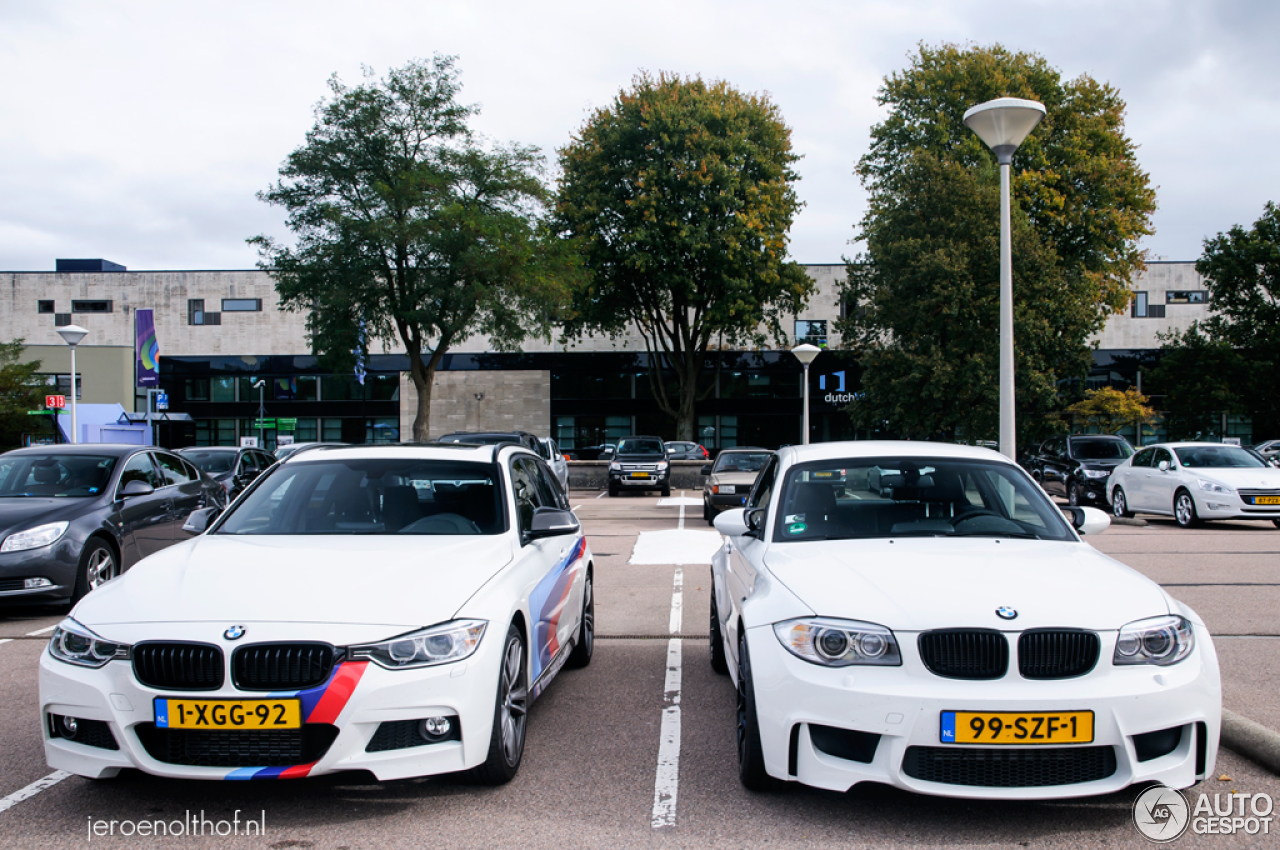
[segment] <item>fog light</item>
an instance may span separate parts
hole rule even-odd
[[[1091,500],[1097,500],[1099,495],[1091,491],[1086,492],[1086,497]]]
[[[62,736],[69,739],[75,739],[78,729],[78,723],[76,718],[68,716],[61,716],[58,721]]]
[[[24,579],[24,589],[35,589],[48,587],[52,587],[53,585],[49,579],[41,577],[42,578],[28,578]]]
[[[444,739],[451,732],[452,725],[449,717],[432,717],[426,719],[421,722],[419,731],[423,738],[429,741],[434,742]]]

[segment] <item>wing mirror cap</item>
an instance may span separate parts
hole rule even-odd
[[[1097,535],[1105,531],[1111,525],[1111,519],[1109,515],[1099,509],[1088,507],[1062,507],[1063,513],[1081,536]]]
[[[570,511],[546,507],[540,507],[535,510],[529,530],[524,534],[527,540],[571,534],[578,532],[580,528],[580,524],[575,514]]]
[[[119,492],[122,497],[128,497],[143,496],[152,494],[156,489],[148,482],[138,479],[127,481]]]
[[[183,531],[194,534],[201,534],[205,532],[212,521],[220,512],[220,509],[215,507],[197,509],[189,514],[186,521],[182,527]]]

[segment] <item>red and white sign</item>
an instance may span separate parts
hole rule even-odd
[[[66,395],[46,395],[46,409],[61,409],[65,408],[66,402]]]

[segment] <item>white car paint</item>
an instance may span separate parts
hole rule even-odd
[[[78,624],[106,640],[134,647],[148,641],[204,643],[221,649],[226,667],[222,685],[215,690],[185,691],[144,685],[128,657],[95,668],[75,666],[45,651],[40,663],[40,701],[45,754],[50,766],[93,778],[109,777],[130,766],[161,776],[214,779],[277,778],[366,769],[383,780],[464,770],[482,765],[489,756],[506,636],[512,625],[524,634],[522,664],[530,701],[551,681],[581,641],[589,650],[594,628],[589,579],[593,558],[575,518],[570,529],[531,540],[522,535],[517,496],[531,491],[515,473],[547,468],[532,452],[515,446],[465,446],[452,447],[386,446],[311,450],[262,475],[209,533],[167,549],[86,598],[62,625]],[[504,512],[490,534],[219,534],[250,502],[255,489],[270,494],[273,481],[333,461],[357,465],[370,459],[422,463],[444,460],[484,464],[499,484]],[[266,768],[250,763],[196,765],[157,759],[138,736],[157,724],[156,699],[261,699],[270,696],[302,699],[304,728],[320,722],[337,728],[336,739],[312,762]],[[321,642],[339,648],[385,641],[423,628],[454,621],[484,621],[485,628],[473,653],[463,659],[393,670],[346,650],[322,686],[266,692],[238,688],[232,669],[233,651],[255,643]],[[380,751],[366,750],[383,723],[417,721],[444,716],[460,723],[460,740],[423,741]],[[51,715],[106,724],[118,749],[95,746],[53,734]],[[564,501],[557,516],[565,523],[573,517]]]
[[[1221,689],[1216,651],[1201,619],[1149,579],[1088,546],[1065,522],[1056,539],[1020,539],[995,535],[958,537],[937,525],[938,537],[892,533],[858,539],[788,540],[777,520],[788,474],[799,465],[816,461],[853,470],[865,458],[891,469],[944,461],[985,464],[1042,501],[1038,516],[1045,520],[1057,510],[1025,473],[998,454],[985,449],[930,443],[859,442],[787,447],[778,452],[775,469],[760,473],[768,499],[720,515],[714,525],[727,539],[711,561],[714,631],[728,671],[754,704],[760,753],[765,777],[840,791],[869,780],[921,793],[960,797],[1038,799],[1106,794],[1143,781],[1184,788],[1213,773],[1220,729]],[[1052,750],[1080,749],[1080,745],[979,747],[944,741],[944,711],[1093,712],[1095,728],[1090,750],[1115,761],[1111,773],[1065,784],[996,786],[924,777],[906,762],[922,754],[961,761],[983,758],[1059,758]],[[901,655],[900,665],[829,666],[803,659],[783,646],[774,624],[812,618],[860,622],[889,629]],[[950,628],[1000,633],[1008,645],[1008,669],[996,679],[945,678],[927,667],[919,642],[921,634]],[[1098,656],[1089,671],[1062,679],[1027,679],[1018,663],[1019,640],[1026,630],[1040,628],[1090,632],[1098,637]],[[1189,656],[1166,666],[1113,663],[1121,626],[1171,615],[1183,617],[1195,641]],[[870,760],[838,756],[814,743],[828,729],[876,743]],[[1165,731],[1173,749],[1140,761],[1134,736]],[[845,491],[834,510],[858,509],[862,491]],[[758,537],[748,533],[748,511],[764,521]],[[763,779],[743,767],[743,782],[759,788]],[[1002,619],[997,609],[1015,609],[1014,620]],[[1099,519],[1086,512],[1085,527],[1097,528]],[[949,523],[969,522],[958,508]],[[882,505],[872,490],[865,505]],[[744,666],[739,641],[750,660]]]
[[[1184,527],[1202,520],[1258,519],[1271,520],[1280,527],[1280,503],[1265,505],[1253,504],[1256,499],[1280,500],[1280,470],[1257,461],[1257,467],[1228,467],[1197,464],[1193,460],[1199,455],[1227,452],[1251,458],[1244,449],[1217,443],[1182,442],[1157,444],[1145,447],[1117,467],[1108,478],[1107,491],[1117,514],[1143,513],[1172,516]],[[1114,502],[1117,490],[1122,494],[1122,505]],[[1186,497],[1192,501],[1194,512],[1187,510]],[[1178,505],[1179,498],[1184,499],[1181,512]]]

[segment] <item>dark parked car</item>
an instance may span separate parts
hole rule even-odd
[[[714,527],[714,517],[725,510],[744,506],[758,474],[774,453],[768,449],[746,447],[721,450],[714,464],[703,465],[701,472],[707,477],[703,487],[703,518]]]
[[[220,511],[227,503],[225,489],[179,455],[156,448],[135,445],[83,444],[21,448],[0,456],[0,605],[77,600],[147,556],[193,535],[182,528],[191,513],[208,507]]]
[[[447,442],[486,445],[493,445],[504,442],[511,442],[522,446],[542,456],[543,450],[536,435],[525,431],[508,431],[504,432],[490,431],[483,432],[455,432],[438,437],[438,442]]]
[[[611,497],[617,496],[622,490],[643,489],[658,489],[663,496],[670,496],[670,467],[665,446],[661,438],[654,436],[631,436],[620,440],[610,463],[608,477],[608,492]]]
[[[672,460],[705,460],[709,459],[709,454],[705,448],[699,444],[687,441],[672,441],[666,443],[668,458]]]
[[[1072,506],[1105,506],[1109,504],[1106,493],[1106,482],[1112,471],[1134,453],[1133,447],[1122,437],[1106,435],[1057,436],[1043,442],[1036,453],[1028,461],[1029,472],[1049,494],[1064,495]]]
[[[179,454],[194,464],[202,471],[222,485],[230,499],[234,499],[256,477],[276,462],[276,458],[269,453],[260,449],[219,446],[215,447],[192,447],[179,450]]]

